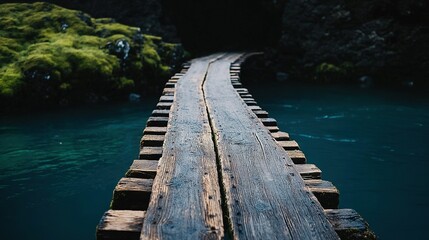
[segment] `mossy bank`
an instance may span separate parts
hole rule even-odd
[[[164,43],[160,37],[142,34],[139,28],[127,26],[116,22],[112,19],[95,19],[83,12],[66,9],[49,3],[35,3],[33,4],[0,4],[0,102],[2,109],[26,106],[42,106],[63,105],[87,102],[104,101],[114,99],[123,98],[133,91],[139,93],[154,85],[162,79],[166,79],[173,68],[182,62],[186,53],[180,45]]]

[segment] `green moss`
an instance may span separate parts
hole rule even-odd
[[[315,74],[317,79],[320,79],[325,81],[340,80],[344,80],[342,79],[353,74],[355,68],[353,64],[349,62],[345,62],[338,65],[336,65],[329,63],[324,62],[317,66],[315,70]]]
[[[17,89],[21,83],[22,75],[21,71],[14,64],[7,66],[0,69],[0,92],[1,96],[7,97],[11,97],[15,94],[15,89]]]
[[[156,78],[170,74],[170,66],[174,63],[183,59],[184,52],[179,45],[163,43],[161,37],[142,35],[139,28],[127,26],[116,22],[110,18],[94,19],[84,13],[59,7],[52,4],[39,2],[32,4],[0,4],[0,98],[26,97],[28,101],[40,99],[54,99],[58,92],[68,91],[76,99],[81,99],[80,95],[86,95],[94,93],[104,95],[114,95],[115,89],[122,93],[126,90],[133,91],[142,86],[142,81],[146,78]],[[116,45],[119,40],[125,41],[130,47],[125,58]]]

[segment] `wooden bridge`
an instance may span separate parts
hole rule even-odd
[[[125,177],[120,180],[114,191],[111,209],[105,213],[97,227],[97,239],[290,239],[375,239],[366,222],[352,209],[337,209],[339,201],[339,192],[331,183],[320,179],[322,171],[312,164],[306,164],[306,159],[296,142],[290,139],[287,133],[279,131],[275,120],[268,117],[268,113],[260,108],[252,97],[239,81],[241,63],[252,54],[230,53],[220,53],[193,60],[184,66],[183,70],[168,81],[158,104],[148,121],[142,138],[139,159],[134,161]]]

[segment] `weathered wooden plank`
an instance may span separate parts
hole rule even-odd
[[[147,134],[160,135],[164,135],[166,133],[167,129],[167,127],[151,127],[149,126],[144,129],[143,134]]]
[[[266,130],[267,129],[271,132],[278,132],[279,130],[280,129],[276,126],[266,126]]]
[[[288,150],[298,150],[300,149],[298,143],[296,141],[292,140],[287,140],[289,141],[277,141],[277,142],[283,149]]]
[[[257,102],[255,101],[243,101],[249,106],[257,106]]]
[[[305,184],[309,187],[310,191],[314,194],[324,209],[334,209],[338,208],[339,204],[339,196],[340,194],[338,190],[331,182],[318,179],[313,179],[311,180],[304,180]]]
[[[238,88],[242,88],[243,85],[240,83],[232,83],[233,87]]]
[[[146,134],[141,138],[140,145],[142,147],[146,146],[157,147],[161,147],[163,144],[165,138],[164,135],[152,135]]]
[[[162,147],[148,147],[144,146],[146,147],[142,147],[139,154],[139,159],[157,160],[159,160],[160,159],[162,155],[163,149]]]
[[[297,164],[299,165],[295,165],[295,169],[299,172],[301,176],[304,180],[309,179],[320,179],[321,177],[322,172],[316,165],[312,164]]]
[[[170,110],[166,109],[156,109],[152,112],[152,116],[155,117],[168,117],[170,112]]]
[[[168,117],[149,117],[147,121],[146,125],[150,127],[166,127],[169,119]]]
[[[132,165],[130,167],[126,174],[126,177],[135,178],[153,179],[156,175],[158,165],[158,161],[154,160],[134,160]]]
[[[165,95],[173,95],[175,93],[176,89],[177,88],[164,88],[162,94]]]
[[[230,66],[230,62],[224,61],[216,61],[210,65],[204,89],[209,115],[214,134],[219,160],[221,164],[222,179],[230,221],[232,228],[233,239],[338,239],[337,235],[323,213],[323,209],[314,196],[305,186],[303,180],[295,169],[292,161],[281,147],[277,144],[261,122],[245,104],[231,85],[227,71]]]
[[[216,156],[212,139],[212,133],[208,121],[207,113],[201,87],[210,62],[220,56],[213,56],[206,59],[201,59],[193,63],[185,76],[183,76],[176,86],[175,100],[171,109],[170,118],[164,144],[164,153],[159,162],[158,171],[154,181],[152,196],[143,225],[141,239],[221,239],[224,235],[220,189],[218,181],[216,162]]]
[[[165,88],[174,88],[176,85],[177,84],[173,83],[168,82],[165,84]]]
[[[249,92],[247,88],[236,88],[235,90],[239,93],[243,93],[247,94]]]
[[[285,141],[290,140],[290,137],[288,133],[279,131],[280,132],[271,133],[271,134],[275,139],[277,141]]]
[[[306,159],[305,155],[302,151],[298,150],[290,150],[285,152],[287,153],[287,154],[292,160],[295,164],[304,164],[306,163]]]
[[[103,216],[100,221],[98,225],[96,230],[96,234],[97,240],[138,240],[140,235],[143,220],[145,215],[145,211],[127,210],[108,210]]]
[[[250,94],[244,94],[240,95],[242,98],[252,98],[254,97]]]
[[[268,118],[269,115],[267,111],[261,110],[255,110],[257,111],[253,111],[256,115],[258,118]]]
[[[174,100],[174,96],[161,96],[160,98],[160,102],[173,102]]]
[[[170,102],[160,102],[156,105],[156,109],[170,109],[172,105],[172,103]]]
[[[122,178],[120,180],[115,188],[111,205],[111,209],[116,210],[146,210],[149,203],[150,196],[152,189],[153,179],[131,178]]]
[[[335,230],[342,240],[352,240],[363,239],[374,240],[378,238],[375,235],[369,228],[368,224],[355,210],[351,209],[330,209],[325,211],[325,213]]]
[[[249,109],[253,111],[258,111],[262,110],[262,108],[258,106],[248,106]]]
[[[277,126],[277,121],[273,118],[262,118],[260,119],[264,126]]]

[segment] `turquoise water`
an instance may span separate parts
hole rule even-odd
[[[378,90],[356,86],[314,86],[302,84],[276,84],[262,89],[255,86],[249,88],[262,108],[268,111],[271,117],[276,118],[281,129],[290,133],[291,137],[297,141],[306,155],[309,163],[314,163],[323,171],[322,178],[333,182],[340,191],[340,208],[354,208],[367,220],[380,239],[427,239],[429,207],[429,179],[426,175],[429,168],[429,98],[408,91]]]
[[[143,103],[85,107],[55,112],[7,117],[0,117],[0,223],[0,239],[82,239],[95,239],[95,227],[104,211],[108,210],[113,188],[138,154],[139,141],[146,121],[155,105],[154,99]]]
[[[283,85],[278,84],[262,88],[250,87],[251,91],[260,105],[276,118],[281,129],[288,132],[296,139],[307,156],[310,163],[314,163],[323,170],[323,179],[332,181],[341,191],[341,207],[355,209],[364,216],[381,239],[425,239],[429,222],[425,219],[429,214],[429,194],[427,190],[429,183],[426,173],[429,166],[429,152],[427,136],[429,136],[429,99],[404,92],[385,91],[349,86],[333,86]],[[142,103],[84,107],[54,112],[6,117],[0,117],[0,206],[0,239],[94,239],[95,227],[104,211],[108,209],[113,189],[137,155],[139,140],[147,118],[156,104],[155,99]]]

